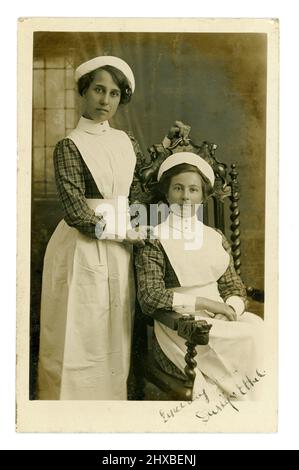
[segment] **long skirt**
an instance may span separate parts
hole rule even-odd
[[[61,220],[52,236],[45,253],[42,288],[40,348],[38,378],[38,387],[39,399],[54,400],[125,400],[127,396],[127,381],[129,370],[135,295],[131,248],[119,241],[90,239]]]

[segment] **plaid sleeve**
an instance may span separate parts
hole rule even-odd
[[[145,246],[136,249],[135,263],[137,279],[137,296],[143,312],[148,315],[152,315],[155,310],[160,309],[165,309],[172,310],[173,300],[173,292],[166,289],[164,280],[166,267],[165,257],[162,251],[158,240],[146,240]]]
[[[148,196],[143,190],[139,174],[140,170],[149,163],[140,148],[139,144],[133,135],[128,130],[127,134],[129,137],[133,146],[134,151],[136,156],[136,164],[132,184],[131,182],[130,194],[129,198],[131,204],[136,203],[143,203],[147,202]]]
[[[93,210],[87,205],[85,197],[85,185],[84,172],[82,158],[75,144],[69,139],[62,139],[56,146],[54,152],[54,166],[56,183],[59,197],[62,204],[65,220],[68,225],[74,227],[87,236],[91,238],[96,238],[95,226],[101,217],[96,216]]]
[[[231,247],[228,241],[221,231],[217,229],[217,232],[221,234],[222,238],[222,247],[226,250],[230,257],[229,265],[226,271],[218,280],[218,287],[220,294],[225,302],[229,297],[234,296],[238,296],[242,298],[246,303],[246,289],[240,277],[236,272],[234,267],[234,263],[231,251]]]

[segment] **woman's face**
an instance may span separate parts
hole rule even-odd
[[[167,195],[167,200],[169,204],[179,209],[181,215],[185,214],[186,215],[188,214],[192,216],[195,215],[197,207],[195,207],[203,202],[203,185],[201,177],[197,172],[184,172],[172,177]]]
[[[110,74],[105,70],[98,70],[95,75],[94,78],[89,87],[85,92],[83,96],[84,100],[84,110],[83,114],[85,118],[91,119],[97,122],[102,122],[111,119],[116,112],[121,98],[121,92],[119,88],[113,80]]]

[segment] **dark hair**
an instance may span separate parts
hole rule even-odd
[[[156,187],[158,193],[164,202],[166,202],[166,196],[169,190],[170,185],[173,177],[185,172],[194,172],[199,174],[202,180],[203,198],[204,203],[213,193],[213,188],[211,183],[206,176],[202,174],[202,173],[196,166],[186,163],[182,163],[171,168],[164,173],[163,174],[159,182]]]
[[[111,76],[113,80],[119,88],[121,92],[120,104],[126,104],[130,102],[132,94],[132,90],[126,77],[123,72],[118,69],[114,67],[109,65],[105,65],[94,70],[81,76],[77,83],[79,95],[83,96],[84,92],[88,89],[94,78],[96,74],[99,70],[104,70],[108,72]]]

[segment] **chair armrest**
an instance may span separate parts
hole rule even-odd
[[[185,339],[187,345],[190,344],[191,346],[202,345],[207,345],[209,341],[209,333],[212,325],[207,323],[205,320],[195,320],[194,317],[183,317],[178,320],[178,335]]]
[[[161,309],[154,312],[150,317],[153,320],[159,321],[164,325],[177,332],[177,334],[185,340],[186,349],[185,360],[186,365],[184,371],[186,378],[176,389],[174,395],[175,399],[192,400],[193,386],[196,375],[195,369],[197,365],[195,358],[197,354],[196,345],[207,345],[209,341],[209,332],[212,326],[204,320],[196,320],[193,315],[182,315],[174,311]],[[147,363],[148,366],[145,373],[149,380],[163,390],[169,393],[169,382],[176,379],[167,379],[167,373],[165,377],[161,379],[161,369],[156,365],[151,365]]]
[[[155,312],[152,316],[153,319],[158,321],[173,330],[178,330],[179,319],[182,318],[182,315],[174,311],[170,310],[166,310],[160,309]]]
[[[204,320],[196,320],[193,315],[182,315],[174,311],[158,310],[153,315],[154,319],[159,321],[173,330],[177,331],[178,335],[185,340],[186,350],[185,360],[186,364],[184,371],[187,378],[186,385],[189,389],[189,394],[192,399],[192,389],[196,374],[195,370],[197,363],[194,358],[195,358],[197,354],[196,345],[207,345],[209,341],[209,332],[212,326]]]
[[[184,316],[174,311],[158,310],[154,313],[153,318],[173,330],[178,332],[178,335],[185,339],[189,343],[193,345],[203,345],[208,344],[209,340],[209,332],[212,326],[204,320],[195,320],[195,317],[192,315],[188,315]]]

